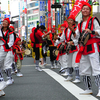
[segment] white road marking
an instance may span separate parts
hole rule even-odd
[[[34,64],[32,65],[21,65],[26,67],[29,66],[37,66]],[[50,66],[52,64],[48,64],[45,66]]]
[[[100,100],[91,95],[80,95],[79,93],[83,91],[84,90],[80,88],[71,82],[68,81],[68,82],[63,81],[65,80],[65,78],[53,71],[49,69],[41,69],[44,71],[53,78],[59,83],[67,90],[79,100]]]

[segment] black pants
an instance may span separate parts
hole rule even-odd
[[[40,56],[39,47],[38,47],[34,49],[35,55],[35,60],[39,60]]]
[[[54,61],[56,58],[53,54],[53,50],[57,48],[58,47],[51,46],[49,47],[50,53],[50,61]]]

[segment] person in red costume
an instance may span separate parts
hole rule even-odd
[[[77,28],[74,34],[75,34],[75,38],[79,39],[80,40],[79,38],[81,37],[83,31],[88,32],[88,33],[90,36],[90,37],[85,46],[80,42],[79,42],[80,47],[76,57],[76,63],[79,63],[80,61],[79,68],[80,74],[83,78],[83,81],[85,85],[85,91],[79,94],[83,94],[85,95],[94,93],[92,91],[91,85],[92,87],[91,81],[91,77],[90,79],[91,73],[95,78],[95,82],[98,87],[98,92],[97,96],[99,96],[100,98],[100,71],[99,56],[100,48],[99,50],[100,46],[100,25],[99,20],[95,17],[92,18],[90,15],[92,10],[92,8],[90,4],[86,2],[81,2],[83,5],[81,10],[83,18],[83,20],[79,23]],[[91,70],[92,67],[92,72]]]
[[[45,34],[42,32],[45,30],[45,26],[43,25],[42,25],[39,27],[34,29],[33,33],[32,31],[32,36],[31,36],[33,44],[34,43],[33,47],[36,57],[35,55],[36,64],[36,68],[38,71],[42,71],[42,69],[40,69],[39,64],[39,60],[40,56],[39,51],[39,43],[43,43],[43,38],[44,38],[49,34],[51,33],[49,32]]]
[[[74,33],[75,32],[71,31],[70,27],[71,28],[75,31],[76,30],[75,17],[72,15],[71,14],[68,18],[68,26],[63,32],[62,36],[61,36],[59,41],[58,39],[58,43],[61,42],[62,42],[62,46],[63,44],[65,47],[67,42],[71,47],[70,52],[69,50],[69,54],[66,54],[66,58],[64,60],[66,59],[65,63],[64,61],[63,63],[66,70],[64,74],[61,75],[65,76],[69,76],[66,78],[66,81],[72,81],[73,79],[72,75],[73,76],[72,72],[73,73],[74,70],[75,72],[75,80],[72,82],[77,83],[81,82],[80,81],[79,70],[79,64],[77,63],[75,63],[75,59],[78,51],[78,43],[77,45],[78,40],[74,38]]]
[[[3,21],[1,30],[0,31],[0,96],[6,95],[5,94],[3,90],[8,84],[9,82],[13,83],[14,80],[12,78],[11,71],[11,67],[12,61],[11,63],[10,55],[12,51],[11,50],[12,45],[13,47],[14,40],[14,36],[12,30],[11,32],[9,28],[10,22],[9,18],[5,18]],[[8,79],[7,82],[5,82],[3,77],[2,70],[6,70],[5,71],[6,74]]]
[[[57,58],[59,61],[61,66],[59,67],[61,67],[59,71],[60,72],[65,72],[66,68],[66,64],[67,66],[66,61],[67,63],[66,53],[63,51],[65,50],[61,51],[60,50],[58,57],[59,55],[59,59],[57,56]],[[64,23],[62,24],[61,25],[59,29],[59,30],[62,32],[58,34],[58,40],[55,40],[58,41],[62,35],[63,32],[66,27],[66,24]],[[60,47],[62,43],[59,43],[57,46],[58,49]],[[56,43],[55,41],[55,46],[56,44]],[[62,73],[62,75],[63,75],[63,74]]]
[[[57,36],[56,33],[55,28],[53,28],[52,27],[51,32],[48,37],[49,37],[47,40],[47,44],[48,44],[50,52],[50,56],[51,68],[58,68],[57,63],[58,65],[58,63],[56,59],[56,55],[55,57],[53,53],[56,48],[57,50],[57,46],[54,45],[55,40]]]
[[[20,38],[16,38],[14,45],[15,52],[15,56],[14,57],[17,67],[17,74],[15,74],[19,77],[22,77],[23,75],[21,72],[22,63],[23,57],[23,55],[22,54],[26,52],[23,50],[22,51],[20,46],[22,43]]]
[[[11,73],[13,74],[17,72],[16,65],[16,64],[14,60],[15,51],[14,50],[14,44],[11,49],[12,49],[11,57],[12,59],[12,72]],[[14,41],[15,41],[17,37],[20,37],[14,32],[15,30],[14,26],[9,26],[9,28],[14,34]]]
[[[34,63],[36,63],[35,58],[35,53],[33,48],[34,46],[34,39],[33,35],[34,31],[36,28],[34,26],[32,29],[32,33],[30,35],[31,44],[32,48],[32,56],[34,60]]]

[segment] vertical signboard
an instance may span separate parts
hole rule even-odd
[[[46,1],[42,0],[40,2],[40,8],[39,6],[40,10],[40,13],[39,11],[40,17],[40,25],[45,25],[45,21],[44,23],[45,17],[44,18],[45,12],[45,2]]]
[[[40,11],[42,11],[42,1],[40,1]]]
[[[0,26],[1,24],[1,12],[0,14]]]
[[[55,25],[55,9],[52,9],[53,17],[53,25]],[[55,2],[55,0],[52,0],[52,4],[56,3]]]
[[[51,0],[48,0],[48,29],[51,30]]]
[[[60,23],[60,15],[59,11],[57,11],[58,15],[58,26]]]
[[[69,15],[69,4],[66,4],[65,12],[65,16],[68,17]]]
[[[45,0],[45,6],[46,4],[45,9],[45,24],[46,30],[48,26],[47,21],[48,14],[47,11],[47,4],[48,0]]]
[[[42,11],[45,11],[45,1],[42,1]]]

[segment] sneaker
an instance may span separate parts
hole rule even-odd
[[[20,73],[15,74],[19,77],[22,77],[24,75]]]
[[[38,72],[39,71],[41,71],[43,70],[39,68],[41,67],[37,67]]]
[[[15,74],[15,71],[12,71],[11,74]]]
[[[80,95],[88,95],[93,93],[92,90],[86,90],[82,92],[81,91]]]
[[[3,96],[5,96],[5,93],[2,89],[0,92],[0,97]]]
[[[55,66],[51,66],[51,69],[55,68],[53,67]]]
[[[54,68],[60,68],[56,65],[54,65]]]
[[[42,64],[45,66],[48,64],[46,63]]]
[[[7,79],[6,85],[10,85],[14,83],[14,79],[9,79],[8,81]]]
[[[97,95],[95,96],[100,97],[100,90],[99,90]]]
[[[17,73],[17,70],[15,70],[15,73]]]
[[[65,71],[64,67],[63,69],[62,67],[59,71],[59,73],[64,73]]]
[[[7,86],[5,81],[1,81],[0,84],[0,92],[2,90]]]
[[[68,76],[69,74],[70,73],[66,72],[60,75],[64,76]]]
[[[65,81],[70,81],[74,79],[70,76],[69,75]]]
[[[81,82],[80,79],[76,79],[72,82],[75,83],[80,83]]]
[[[38,65],[42,68],[45,68],[45,66],[43,65]]]

